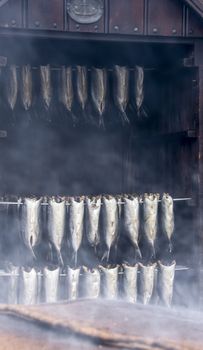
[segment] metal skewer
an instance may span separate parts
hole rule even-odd
[[[10,202],[6,201],[5,203],[4,201],[2,202],[1,200],[0,205],[23,205],[23,203],[21,202]],[[173,201],[175,202],[179,202],[190,201],[193,199],[191,198],[174,198]],[[124,205],[125,203],[121,201],[118,201],[117,204],[120,205]],[[41,203],[42,206],[47,206],[50,204],[48,203]],[[65,205],[70,206],[70,203],[68,202],[65,203],[67,204]],[[140,200],[141,205],[143,202],[143,200]],[[161,200],[158,200],[158,202],[161,202]],[[100,204],[103,205],[103,203]]]

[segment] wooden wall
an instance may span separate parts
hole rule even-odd
[[[156,36],[163,36],[178,37],[182,36],[191,37],[201,37],[203,34],[203,20],[190,8],[185,5],[183,1],[175,0],[100,0],[103,5],[103,15],[98,21],[88,24],[81,24],[72,19],[68,14],[67,8],[68,0],[8,0],[8,2],[0,8],[0,27],[9,28],[24,28],[32,30],[45,30],[75,32],[108,33],[113,34],[123,34],[135,36],[143,35]]]

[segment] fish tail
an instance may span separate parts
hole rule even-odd
[[[77,266],[77,252],[75,252],[74,255],[74,263],[76,269]]]
[[[110,247],[109,249],[105,251],[103,255],[101,260],[104,261],[102,260],[106,260],[107,264],[109,262],[110,252]]]
[[[169,243],[169,253],[172,253],[173,249],[173,245],[171,241]]]
[[[142,259],[142,254],[139,247],[137,245],[135,248],[135,255],[138,256],[139,259]]]
[[[129,118],[128,117],[124,109],[122,108],[120,113],[122,121],[123,124],[127,123],[130,124]]]
[[[154,244],[152,243],[151,247],[152,249],[152,253],[151,258],[155,258],[156,256]]]
[[[30,243],[29,246],[29,250],[34,261],[35,260],[37,259],[33,249]]]
[[[59,249],[56,249],[58,262],[60,266],[63,266],[64,264],[63,259],[61,253]]]

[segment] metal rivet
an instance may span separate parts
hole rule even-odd
[[[16,21],[14,20],[11,21],[12,26],[15,26],[16,25]]]
[[[158,29],[157,28],[153,28],[153,32],[156,33],[158,32]]]
[[[80,25],[78,24],[76,24],[76,29],[79,30],[80,29]]]
[[[172,33],[175,34],[177,33],[177,30],[176,29],[172,29]]]
[[[57,23],[54,22],[53,25],[54,28],[57,28]]]
[[[98,29],[98,25],[95,25],[94,28],[96,32]]]
[[[40,26],[40,22],[38,21],[36,21],[35,24],[36,27],[39,27]]]
[[[136,27],[132,30],[134,30],[134,32],[138,32],[138,27]]]
[[[119,29],[119,28],[116,24],[114,27],[114,30],[118,31]]]

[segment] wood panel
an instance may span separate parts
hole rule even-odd
[[[187,28],[187,32],[186,32],[188,36],[195,37],[202,37],[203,35],[203,19],[195,13],[190,9],[188,9],[188,19]]]
[[[22,27],[22,0],[9,0],[9,1],[0,7],[0,27],[7,27],[18,28]]]
[[[183,32],[183,6],[180,1],[174,0],[149,0],[148,17],[148,34],[152,35],[171,36],[181,36]]]
[[[55,0],[28,0],[28,28],[33,29],[56,30],[63,30],[64,26],[64,6],[63,1]]]
[[[118,5],[118,0],[109,0],[109,32],[117,34],[144,34],[144,0],[120,0]]]

